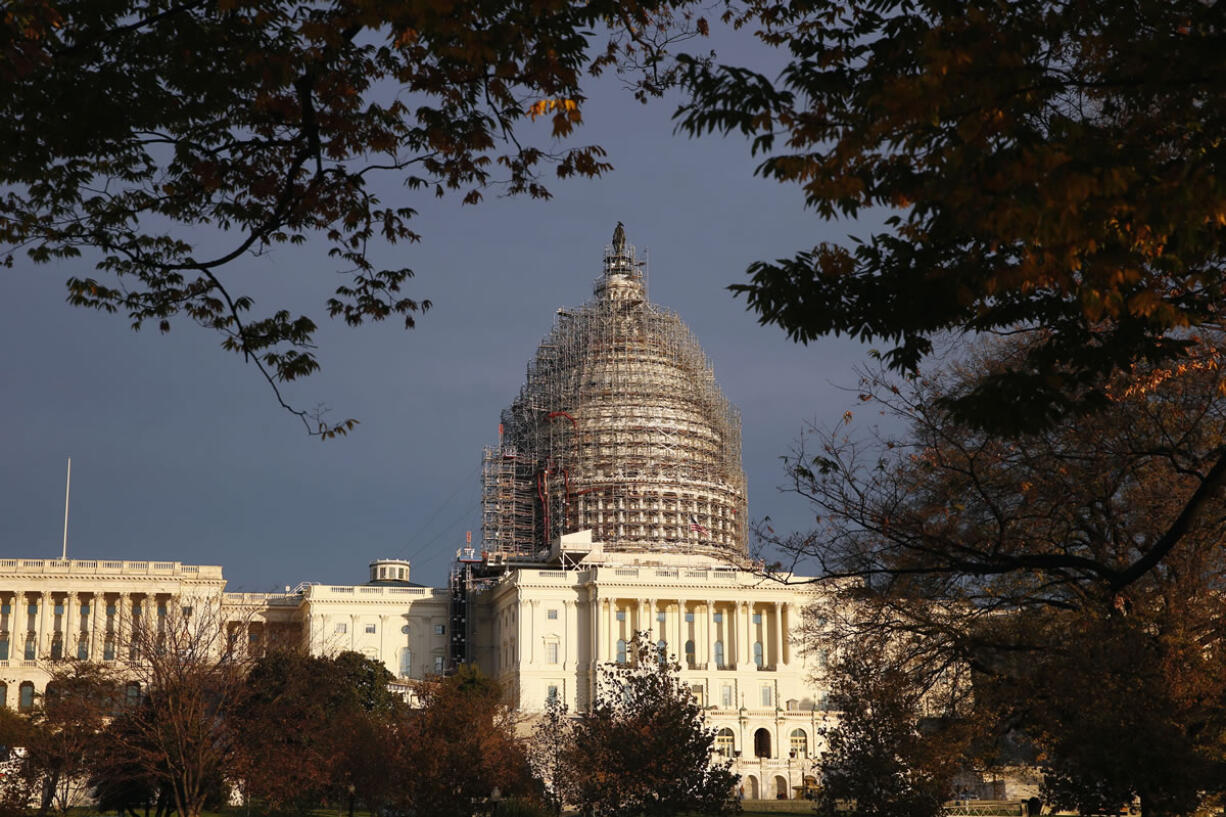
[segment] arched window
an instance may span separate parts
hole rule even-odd
[[[724,646],[722,641],[716,641],[714,645],[714,655],[716,667],[718,669],[724,669],[725,665]]]
[[[792,757],[799,758],[808,758],[808,743],[807,736],[804,730],[799,728],[792,731],[790,737],[790,745]]]
[[[753,646],[753,660],[758,669],[762,669],[764,665],[763,646],[761,642],[755,642]]]
[[[714,748],[716,754],[726,757],[732,757],[734,749],[734,734],[732,730],[728,728],[722,728],[717,733],[715,737]]]
[[[627,642],[623,639],[619,639],[616,644],[616,663],[623,665],[627,663]]]
[[[21,683],[19,690],[18,710],[22,712],[29,712],[33,711],[34,705],[34,685],[29,680]]]
[[[685,643],[685,659],[689,668],[694,668],[695,662],[695,645],[693,640],[687,640]]]
[[[667,649],[667,641],[664,639],[660,639],[656,644],[659,663],[663,664],[667,663],[668,658]]]
[[[754,757],[765,758],[769,759],[771,756],[771,736],[769,731],[764,728],[759,728],[754,734]]]
[[[746,777],[745,791],[747,799],[760,799],[759,787],[757,779],[752,774]]]
[[[775,775],[775,795],[776,799],[788,799],[788,783],[786,778],[781,775]]]

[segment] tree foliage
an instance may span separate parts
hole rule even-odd
[[[575,722],[570,735],[567,764],[572,771],[567,799],[583,814],[592,817],[667,817],[682,813],[719,815],[737,812],[739,804],[732,796],[738,777],[730,771],[730,762],[716,762],[713,753],[715,731],[706,724],[703,710],[677,674],[680,666],[661,657],[646,633],[638,634],[631,645],[632,663],[604,666],[598,696],[592,708]]]
[[[1105,405],[1110,377],[1136,364],[1180,360],[1192,346],[1187,328],[1218,325],[1221,312],[1223,239],[1226,235],[1226,150],[1221,143],[1226,87],[1220,82],[1219,57],[1225,34],[1219,6],[1197,0],[957,2],[938,0],[750,0],[725,15],[783,53],[786,64],[775,79],[745,67],[690,61],[684,79],[692,98],[679,113],[680,130],[696,136],[710,131],[745,134],[761,161],[759,175],[802,188],[808,205],[824,220],[885,214],[885,226],[845,243],[823,243],[787,258],[753,264],[750,283],[733,286],[760,316],[803,343],[832,333],[892,343],[884,358],[893,369],[914,372],[942,333],[1043,331],[1020,358],[950,400],[962,418],[982,426],[1032,430],[1066,415]]]
[[[172,610],[165,616],[146,616],[134,622],[129,637],[126,671],[141,694],[112,725],[108,733],[111,751],[138,772],[144,780],[168,791],[170,800],[180,817],[198,817],[207,802],[215,801],[223,784],[223,776],[232,769],[237,750],[236,730],[231,711],[242,698],[248,660],[229,633],[218,602],[196,605],[190,610]]]
[[[516,737],[514,716],[502,702],[502,689],[496,681],[485,676],[473,665],[464,665],[453,675],[420,683],[417,692],[421,707],[407,713],[398,735],[400,777],[397,794],[398,804],[414,813],[454,817],[467,817],[483,807],[497,788],[502,797],[536,796],[536,784],[523,742]]]
[[[840,713],[835,725],[821,730],[826,746],[817,765],[822,780],[816,803],[818,814],[827,817],[849,813],[857,817],[938,817],[952,793],[954,775],[961,771],[969,732],[957,717],[923,719],[926,691],[901,667],[888,660],[888,645],[863,643],[849,646],[836,658],[829,676],[831,706]]]
[[[233,712],[239,746],[235,767],[245,795],[270,812],[305,814],[328,800],[339,802],[361,800],[371,809],[386,797],[389,752],[380,737],[394,728],[401,702],[387,689],[392,677],[383,665],[351,651],[332,658],[308,656],[294,651],[274,651],[256,660],[247,676],[244,691]]]
[[[844,426],[814,435],[790,462],[796,489],[819,506],[819,527],[807,534],[773,538],[800,557],[815,557],[827,575],[844,579],[823,620],[839,642],[870,639],[890,645],[889,660],[919,683],[973,701],[987,744],[1014,735],[1030,743],[1048,773],[1048,793],[1055,803],[1093,812],[1128,804],[1135,795],[1153,813],[1184,814],[1221,787],[1226,700],[1222,592],[1226,566],[1221,547],[1226,517],[1220,486],[1224,394],[1220,347],[1205,340],[1178,367],[1139,366],[1110,380],[1107,407],[1088,417],[1065,419],[1029,435],[996,434],[963,422],[941,397],[959,394],[1029,350],[1011,342],[927,378],[900,383],[884,375],[865,378],[862,399],[907,424],[903,434],[866,441]]]
[[[492,185],[505,193],[547,197],[542,171],[551,165],[558,176],[597,176],[609,169],[600,146],[565,143],[582,120],[582,78],[620,61],[642,69],[644,92],[657,90],[662,64],[658,49],[676,22],[685,28],[685,16],[658,2],[586,2],[402,3],[385,0],[274,0],[18,0],[0,15],[0,251],[10,266],[20,252],[38,263],[88,254],[98,273],[68,280],[70,303],[125,315],[134,329],[152,325],[164,332],[182,317],[221,333],[224,346],[257,365],[274,388],[315,371],[315,319],[275,303],[261,312],[232,268],[246,256],[321,234],[330,243],[329,256],[343,277],[323,308],[352,326],[395,317],[409,327],[430,302],[405,293],[412,269],[382,266],[371,251],[375,244],[417,241],[411,220],[423,198],[453,193],[475,204]],[[293,408],[314,435],[342,433],[350,427]],[[400,182],[410,193],[384,202],[372,182],[380,174]]]
[[[117,704],[119,695],[118,684],[107,668],[85,662],[67,661],[52,666],[41,704],[30,715],[23,762],[24,773],[40,778],[40,814],[45,814],[53,805],[65,815],[71,806],[78,805],[71,796],[74,789],[87,774],[96,757],[106,751],[103,731]]]

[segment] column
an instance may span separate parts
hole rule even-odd
[[[394,675],[400,676],[400,653],[398,649],[393,648],[390,662],[389,662],[386,648],[388,641],[388,627],[389,615],[379,615],[378,640],[378,651],[379,659],[387,666],[391,669]]]
[[[590,637],[589,648],[593,669],[593,693],[597,689],[595,681],[596,673],[596,668],[600,662],[599,653],[599,598],[596,590],[594,587],[591,591],[589,625]]]
[[[724,625],[724,631],[726,642],[724,647],[726,665],[732,668],[736,668],[740,662],[740,653],[741,649],[740,636],[741,602],[737,601],[732,603],[727,610]]]
[[[781,602],[780,608],[782,636],[783,662],[785,666],[790,666],[792,659],[791,652],[790,629],[792,614],[791,605],[787,602]]]
[[[51,617],[51,609],[54,603],[51,591],[44,591],[41,595],[41,608],[38,620],[38,635],[36,639],[36,659],[40,659],[45,656],[49,656],[53,621]]]
[[[80,632],[80,612],[78,604],[78,594],[74,591],[69,591],[65,593],[64,603],[63,636],[63,658],[77,659],[78,654],[78,644]]]
[[[685,668],[689,668],[686,663],[685,644],[686,640],[685,603],[680,597],[677,601],[677,615],[674,630],[676,634],[676,645],[675,649],[670,651],[677,655],[678,661]]]
[[[609,656],[609,605],[609,599],[601,599],[596,602],[596,660],[602,664],[608,664]]]
[[[784,663],[783,656],[783,615],[782,604],[777,601],[774,604],[774,620],[775,624],[774,653],[773,657],[774,665],[777,670],[782,668]]]
[[[607,660],[612,661],[616,660],[616,644],[618,632],[618,628],[616,618],[617,600],[613,598],[608,600],[606,614],[607,631],[605,640],[605,644]]]
[[[117,660],[127,660],[132,626],[131,618],[133,595],[129,593],[118,593],[116,600],[116,610],[117,616],[115,642],[115,655]]]
[[[103,637],[100,633],[100,623],[105,623],[105,609],[106,603],[104,594],[95,592],[90,600],[89,657],[91,661],[99,661],[102,657],[100,653]]]
[[[747,623],[749,615],[745,602],[741,601],[736,604],[736,621],[735,625],[737,646],[736,648],[738,668],[752,663],[752,644],[747,640],[749,635]]]
[[[10,660],[19,661],[24,658],[24,649],[28,631],[27,594],[23,591],[18,590],[13,593],[13,616],[11,626]]]
[[[528,620],[525,624],[525,630],[527,634],[528,647],[527,654],[527,663],[531,664],[535,664],[537,660],[535,657],[535,648],[537,640],[535,633],[536,616],[538,603],[536,600],[524,602],[521,608],[521,617],[526,615]]]
[[[575,671],[578,667],[576,605],[573,600],[568,599],[563,602],[563,615],[565,619],[563,624],[566,637],[563,642],[564,657],[562,657],[564,670],[571,672]],[[576,702],[572,701],[570,705],[574,706]]]
[[[707,670],[711,670],[716,669],[714,654],[715,630],[714,611],[714,602],[709,599],[706,602],[707,643],[706,656],[705,661]]]

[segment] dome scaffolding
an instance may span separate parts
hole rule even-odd
[[[482,503],[483,551],[532,558],[562,534],[588,529],[606,551],[696,553],[738,560],[746,558],[746,487],[741,461],[740,416],[717,386],[709,360],[679,315],[647,301],[645,271],[619,225],[612,244],[605,248],[602,274],[595,283],[595,298],[576,310],[560,309],[554,326],[528,366],[525,384],[512,404],[502,412],[499,444],[484,449]]]

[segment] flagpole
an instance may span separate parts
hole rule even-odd
[[[63,530],[63,540],[61,560],[67,561],[67,540],[70,490],[71,478],[71,459],[69,456],[67,466],[67,473],[65,497],[64,525]]]

